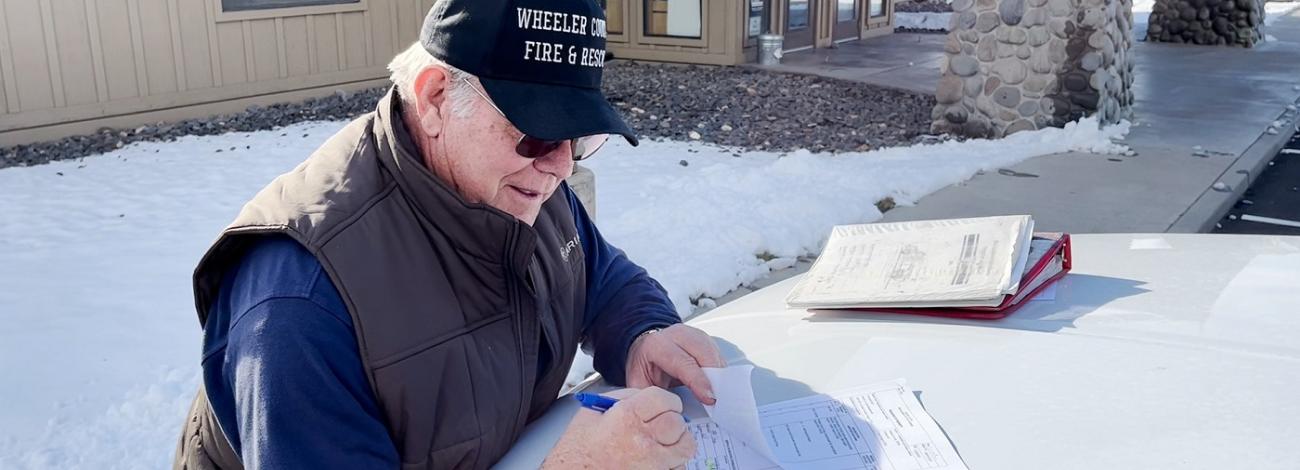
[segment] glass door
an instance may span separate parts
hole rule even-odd
[[[813,46],[814,40],[814,27],[816,2],[808,0],[788,0],[785,18],[784,33],[784,49],[789,50]]]
[[[858,6],[858,0],[835,0],[836,11],[834,15],[835,19],[833,30],[833,40],[857,39],[859,35],[860,12]]]

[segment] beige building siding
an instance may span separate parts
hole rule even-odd
[[[353,4],[232,12],[221,12],[220,0],[0,0],[0,145],[11,145],[94,131],[101,126],[129,126],[237,111],[257,102],[300,99],[341,89],[355,89],[385,84],[385,64],[403,44],[413,40],[432,0],[366,0]]]
[[[101,127],[119,128],[241,111],[251,105],[301,100],[334,92],[386,85],[386,62],[405,45],[415,40],[424,17],[435,0],[360,0],[356,3],[228,12],[222,11],[221,0],[0,0],[0,147],[96,132]],[[757,41],[746,33],[750,0],[700,0],[700,38],[655,36],[646,32],[646,0],[611,0],[609,49],[617,58],[725,65],[754,61]],[[892,33],[893,0],[854,0],[864,14],[869,1],[884,1],[886,15],[874,18],[860,15],[858,37]],[[810,0],[817,6],[815,43],[822,47],[831,45],[835,0]],[[769,0],[768,30],[781,32],[789,0]]]

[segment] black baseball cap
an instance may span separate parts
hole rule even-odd
[[[600,134],[620,134],[635,146],[638,142],[636,135],[609,104],[600,89],[605,60],[605,11],[592,0],[439,0],[426,16],[419,39],[423,47],[437,59],[479,78],[483,88],[514,126],[529,136],[547,140],[562,140]]]

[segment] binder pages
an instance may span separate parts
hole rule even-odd
[[[1004,295],[1016,293],[1029,256],[1029,245],[1033,231],[1033,222],[1029,215],[836,226],[822,253],[802,280],[794,288],[786,299],[789,306],[805,308],[848,308],[952,306],[998,306]]]

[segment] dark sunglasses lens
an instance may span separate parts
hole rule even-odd
[[[563,141],[550,141],[539,139],[529,136],[525,136],[519,142],[516,148],[516,152],[521,156],[528,158],[538,158],[543,157],[562,145]]]

